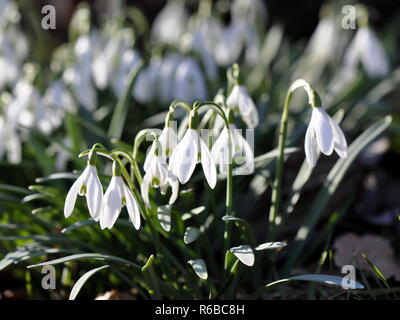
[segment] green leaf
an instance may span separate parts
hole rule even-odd
[[[202,259],[197,259],[193,260],[189,260],[188,262],[192,267],[195,272],[201,279],[205,280],[208,278],[208,274],[206,265],[204,260]]]
[[[281,248],[287,246],[287,243],[283,242],[269,242],[261,244],[254,248],[255,251],[262,251],[266,250],[275,249]]]
[[[154,256],[152,253],[148,259],[146,263],[142,268],[142,272],[144,272],[150,268],[153,264],[154,260]]]
[[[187,227],[184,234],[184,242],[185,244],[189,244],[197,240],[201,233],[200,234],[200,230],[194,227]]]
[[[343,287],[342,283],[345,278],[337,276],[325,275],[318,275],[311,274],[307,275],[303,275],[295,276],[288,278],[289,280],[294,281],[292,280],[303,281],[308,281],[321,283],[338,286],[339,287]],[[364,289],[363,285],[357,282],[355,282],[355,289]]]
[[[37,247],[23,246],[16,250],[7,254],[0,262],[0,270],[2,270],[10,265],[19,263],[20,262],[28,260],[32,258],[50,254],[65,253],[73,253],[78,251],[62,249],[54,248]]]
[[[33,268],[46,265],[54,265],[63,263],[71,261],[87,259],[100,260],[108,260],[131,266],[139,270],[141,270],[140,266],[128,260],[121,258],[109,255],[100,254],[94,253],[85,253],[81,254],[76,254],[61,258],[41,263],[33,265],[28,266],[28,268]]]
[[[71,291],[69,298],[69,300],[75,300],[76,297],[79,293],[83,286],[86,282],[91,277],[96,273],[100,271],[110,267],[110,265],[105,265],[91,270],[85,273],[75,284]]]
[[[160,223],[162,227],[165,231],[169,232],[171,228],[171,209],[169,205],[165,205],[167,206],[161,206],[157,208],[157,216]]]
[[[137,76],[143,64],[139,63],[135,68],[130,71],[128,83],[123,94],[118,101],[114,111],[108,132],[108,136],[112,138],[120,139],[121,137],[126,118],[128,111],[129,101],[132,94],[132,89],[137,78]]]
[[[250,296],[249,295],[248,299],[255,299],[264,293],[265,291],[278,285],[292,281],[307,281],[325,284],[337,286],[343,288],[342,283],[345,278],[337,276],[325,275],[305,274],[307,275],[300,275],[278,280],[267,284],[259,289]],[[355,289],[364,289],[364,286],[358,282],[354,281]],[[347,283],[347,278],[346,281]]]
[[[83,220],[75,223],[72,225],[65,228],[61,230],[61,233],[66,233],[73,230],[83,227],[93,225],[97,223],[95,220],[91,219],[86,219],[88,220]]]
[[[200,214],[201,213],[205,210],[205,206],[202,206],[195,208],[190,211],[191,212],[185,213],[183,214],[181,218],[183,222],[191,218],[196,215]]]
[[[299,229],[295,238],[295,242],[292,250],[284,266],[283,274],[289,274],[289,272],[298,260],[303,250],[307,240],[325,209],[328,203],[348,169],[363,149],[388,127],[392,121],[391,116],[388,116],[374,124],[366,130],[353,142],[349,148],[348,157],[345,159],[339,159],[331,170],[322,188],[312,206],[308,211],[308,214],[304,223]]]
[[[388,283],[386,279],[379,269],[372,263],[366,255],[367,254],[361,253],[361,255],[367,262],[373,270],[385,285],[386,287],[390,289],[391,288]]]
[[[239,245],[241,246],[231,248],[230,251],[244,264],[250,267],[254,265],[255,261],[255,257],[254,253],[252,249],[249,245]]]
[[[38,183],[60,179],[70,179],[75,180],[80,176],[75,174],[67,172],[63,172],[61,173],[57,173],[51,174],[45,177],[40,177],[35,179],[35,182]]]

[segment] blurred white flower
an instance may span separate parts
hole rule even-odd
[[[18,126],[19,125],[26,128],[35,128],[43,133],[47,134],[60,125],[61,119],[60,114],[49,109],[45,105],[37,89],[31,84],[22,78],[16,85],[13,92],[14,97],[7,107],[7,113],[6,117],[8,122],[14,126]]]
[[[319,156],[319,151],[326,155],[331,155],[334,149],[341,158],[347,158],[348,151],[346,139],[342,131],[338,125],[326,112],[322,107],[313,107],[311,119],[306,132],[305,141],[305,150],[306,158],[310,166],[314,168]]]
[[[196,100],[205,100],[207,97],[207,90],[205,80],[202,72],[197,62],[192,58],[184,58],[180,63],[176,71],[175,78],[174,95],[174,99],[179,99],[184,100],[190,103],[194,102]]]
[[[103,197],[103,189],[100,181],[98,176],[96,166],[88,164],[85,169],[79,177],[74,183],[70,189],[68,193],[65,201],[64,210],[64,214],[67,219],[72,213],[76,203],[77,195],[86,196],[86,199],[90,215],[94,220],[98,221]]]
[[[166,55],[163,59],[158,72],[158,79],[159,99],[160,103],[164,104],[168,104],[175,99],[174,92],[173,93],[175,80],[176,71],[180,63],[182,62],[183,58],[180,54],[172,53]]]
[[[203,171],[209,185],[213,189],[216,184],[216,169],[214,160],[211,155],[209,148],[200,137],[197,130],[189,128],[175,149],[172,153],[169,163],[169,170],[176,176],[177,176],[181,184],[185,184],[190,178],[193,173],[197,163],[200,161],[202,165]]]
[[[344,56],[344,67],[349,69],[354,72],[360,62],[368,76],[373,77],[385,77],[389,72],[389,61],[384,48],[372,29],[365,26],[358,29]]]
[[[76,111],[77,107],[73,98],[71,94],[66,87],[62,81],[58,80],[59,81],[54,81],[46,91],[43,98],[43,101],[46,107],[50,109],[60,110],[64,112],[68,112],[72,113]]]
[[[160,12],[154,21],[151,33],[153,38],[157,41],[162,43],[169,44],[173,45],[178,43],[180,39],[182,34],[185,30],[187,24],[188,16],[184,6],[184,1],[169,1],[166,5]]]
[[[113,70],[115,66],[115,62],[120,46],[120,40],[116,37],[107,37],[102,34],[97,33],[93,33],[92,40],[91,38],[92,47],[91,51],[92,55],[91,64],[91,68],[93,79],[95,84],[98,89],[103,90],[108,86],[111,76]]]
[[[141,61],[140,54],[134,50],[129,48],[124,48],[121,52],[121,57],[117,67],[112,77],[111,84],[113,90],[117,97],[120,97],[123,93],[125,89],[128,84],[128,77],[132,69],[136,68]]]
[[[231,123],[229,131],[225,126],[224,128],[212,147],[211,152],[213,158],[216,164],[219,165],[219,171],[224,177],[227,173],[228,169],[228,165],[231,161],[229,158],[228,146],[229,138],[229,133],[230,131],[233,141],[232,156],[232,160],[239,160],[236,162],[243,163],[238,167],[233,169],[233,175],[246,175],[254,173],[254,155],[252,147],[250,145],[242,135],[240,131]]]
[[[214,50],[214,54],[216,62],[221,66],[226,67],[238,61],[239,57],[244,45],[245,36],[241,25],[236,23],[232,23],[226,27],[220,26],[217,32],[218,36],[218,40],[215,44]]]
[[[0,140],[2,141],[0,144],[0,160],[6,153],[8,162],[13,164],[17,164],[21,162],[22,158],[22,154],[21,141],[19,136],[16,130],[15,126],[9,123],[6,118],[0,115]]]
[[[133,95],[139,102],[143,103],[147,103],[155,99],[158,85],[158,74],[162,61],[160,57],[156,56],[151,58],[149,65],[141,70],[137,77],[138,77],[135,83],[133,90]]]
[[[82,35],[77,40],[74,47],[74,52],[76,56],[76,61],[74,65],[66,69],[63,74],[63,80],[68,84],[72,85],[73,91],[79,103],[89,111],[94,111],[97,106],[97,93],[93,85],[92,78],[91,64],[92,62],[92,45],[90,36],[86,35]]]
[[[259,117],[257,109],[252,99],[248,93],[247,89],[243,86],[239,85],[235,85],[232,90],[228,97],[226,102],[228,107],[232,108],[234,110],[238,110],[240,115],[245,123],[249,128],[254,128],[258,126],[259,122]]]
[[[102,229],[106,228],[111,229],[115,223],[120,213],[123,206],[125,205],[132,223],[136,229],[140,229],[140,214],[138,206],[134,197],[129,189],[125,184],[120,174],[118,175],[113,174],[109,185],[104,195],[101,208],[100,217],[100,225]]]

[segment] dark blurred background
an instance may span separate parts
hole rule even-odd
[[[319,13],[323,0],[303,0],[299,1],[281,0],[265,0],[264,2],[268,10],[268,24],[280,23],[285,26],[286,34],[289,38],[295,41],[300,39],[309,37],[318,23]],[[60,34],[60,39],[66,39],[67,33],[68,23],[76,5],[82,1],[78,0],[40,0],[35,2],[38,7],[50,4],[56,7],[57,15],[57,28],[56,32]],[[378,29],[384,26],[385,22],[393,19],[400,7],[400,0],[364,0],[356,2],[362,3],[375,10],[375,13],[372,17],[372,23]],[[163,8],[167,1],[165,0],[154,0],[144,1],[126,0],[125,2],[139,7],[151,22],[159,11]],[[99,0],[95,1],[86,1],[92,8],[102,6],[107,6],[108,0]],[[188,8],[192,7],[196,8],[198,4],[198,0],[187,0]],[[20,0],[21,4],[28,1]]]

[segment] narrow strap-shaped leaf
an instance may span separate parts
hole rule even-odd
[[[114,111],[108,132],[108,136],[112,138],[120,139],[122,133],[128,110],[129,101],[132,94],[132,90],[138,73],[142,66],[142,63],[140,63],[133,69],[132,69],[129,75],[128,85],[127,85],[123,94],[118,101]]]
[[[33,265],[28,266],[28,268],[32,268],[47,265],[54,265],[63,263],[71,261],[87,259],[102,260],[108,260],[131,266],[141,271],[141,267],[138,265],[128,260],[114,256],[94,253],[86,253],[82,254],[76,254],[61,258],[41,263]]]
[[[69,300],[75,300],[76,297],[79,293],[83,286],[89,279],[91,277],[96,273],[102,270],[110,267],[110,265],[105,265],[91,270],[87,272],[81,277],[79,279],[75,284],[71,291],[69,298]]]

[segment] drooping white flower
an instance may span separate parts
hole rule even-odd
[[[64,212],[65,217],[68,218],[72,213],[76,203],[77,195],[86,196],[86,199],[90,215],[94,220],[98,221],[100,213],[103,196],[103,188],[98,176],[96,166],[88,163],[85,169],[79,177],[74,183],[70,189],[68,193],[65,201]]]
[[[169,163],[169,170],[179,179],[180,183],[185,184],[190,178],[193,173],[197,163],[200,161],[202,165],[203,171],[209,185],[213,189],[216,184],[216,170],[215,163],[207,146],[200,137],[197,130],[189,127],[184,136],[178,144],[171,156]]]
[[[326,155],[331,155],[334,149],[341,158],[346,158],[348,151],[346,139],[342,131],[338,125],[326,112],[322,107],[313,107],[311,119],[305,137],[305,150],[306,158],[310,166],[314,168],[319,156],[319,151]]]
[[[259,123],[259,117],[257,109],[252,99],[248,93],[247,89],[243,86],[239,85],[235,85],[232,90],[228,97],[226,102],[228,107],[232,108],[233,110],[238,109],[239,113],[246,125],[250,128],[255,128]]]
[[[366,73],[371,77],[381,77],[386,76],[389,72],[389,61],[384,48],[372,29],[365,26],[360,28],[359,28],[347,50],[344,57],[344,67],[353,70],[361,63]]]
[[[239,57],[244,45],[245,35],[242,29],[242,26],[236,23],[232,23],[225,27],[220,25],[218,29],[217,28],[218,40],[215,44],[214,53],[215,59],[218,65],[226,67],[238,61]]]
[[[110,183],[104,195],[101,207],[100,217],[100,225],[102,229],[106,228],[111,229],[115,223],[120,213],[123,206],[126,206],[128,213],[132,223],[136,229],[140,229],[140,214],[138,206],[134,197],[129,189],[126,185],[117,169],[115,171],[115,162],[114,164],[113,175],[111,179]]]
[[[46,107],[50,109],[53,108],[59,110],[70,112],[76,112],[77,107],[71,94],[68,90],[65,85],[62,81],[58,80],[53,82],[46,91],[43,98],[43,101]]]
[[[97,104],[97,93],[93,85],[91,65],[93,56],[92,50],[94,36],[82,35],[77,39],[74,48],[74,52],[76,56],[76,61],[74,65],[66,69],[63,74],[63,80],[68,84],[72,85],[74,94],[80,104],[90,111],[96,110]]]
[[[111,84],[113,90],[117,97],[121,97],[125,89],[128,84],[129,73],[138,66],[141,60],[140,55],[138,52],[130,48],[121,49],[121,57],[117,68],[114,73],[112,77]]]
[[[193,58],[184,58],[180,63],[177,68],[175,75],[174,99],[179,99],[187,101],[190,103],[194,102],[196,100],[205,100],[207,97],[207,92],[206,85],[203,73],[198,64]]]
[[[219,170],[222,175],[227,175],[228,165],[231,160],[229,158],[229,151],[228,146],[229,138],[229,130],[233,140],[232,157],[233,160],[237,159],[237,161],[243,163],[238,167],[233,169],[233,175],[247,175],[253,173],[254,169],[254,155],[253,150],[249,143],[242,135],[240,131],[231,123],[231,128],[228,130],[225,126],[215,142],[211,150],[211,153],[216,164],[219,165]]]
[[[150,149],[150,151],[153,155],[150,159],[149,155],[146,160],[151,159],[150,163],[147,161],[144,168],[146,172],[141,185],[141,191],[143,199],[147,207],[150,207],[149,197],[148,193],[150,187],[156,188],[160,188],[162,194],[165,194],[169,185],[172,187],[172,195],[169,201],[170,205],[174,203],[177,198],[179,189],[179,182],[177,178],[173,173],[169,171],[168,166],[165,159],[167,159],[161,153],[161,145],[156,139]]]
[[[153,38],[157,41],[168,44],[175,45],[179,42],[187,24],[188,16],[187,12],[184,5],[184,1],[169,1],[165,7],[161,11],[157,16],[154,21],[151,33]]]
[[[151,101],[155,100],[156,96],[155,92],[157,92],[158,84],[158,73],[161,65],[162,59],[157,56],[152,57],[148,66],[140,71],[137,77],[133,90],[133,95],[139,102],[143,103],[147,103]]]
[[[6,118],[0,115],[0,139],[3,143],[0,143],[0,160],[5,153],[7,157],[7,161],[13,164],[17,164],[21,162],[22,158],[22,151],[21,140],[14,125],[8,122]]]

